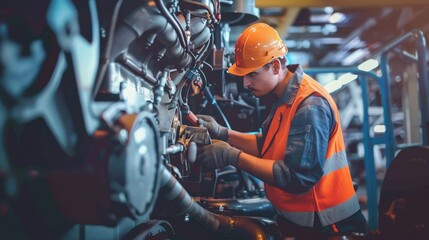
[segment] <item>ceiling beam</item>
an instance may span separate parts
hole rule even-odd
[[[324,7],[328,6],[335,7],[373,7],[402,6],[425,5],[429,4],[428,0],[367,0],[256,0],[256,7],[261,8],[281,7],[285,8],[292,7]]]
[[[283,16],[279,17],[278,22],[279,20],[277,29],[278,33],[281,37],[286,37],[287,35],[288,29],[295,21],[301,9],[302,8],[293,7],[291,7],[287,9]]]

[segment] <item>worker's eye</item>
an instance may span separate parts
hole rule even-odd
[[[252,72],[248,74],[250,77],[254,77],[258,74],[256,72]]]

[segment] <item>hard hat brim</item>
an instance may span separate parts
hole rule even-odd
[[[230,74],[242,77],[242,76],[246,75],[251,72],[260,68],[261,66],[256,67],[252,68],[241,68],[236,65],[236,63],[235,63],[228,69],[228,73],[230,73]]]

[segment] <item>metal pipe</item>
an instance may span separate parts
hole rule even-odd
[[[384,48],[380,50],[379,54],[381,54],[381,62],[380,67],[384,76],[386,77],[386,101],[390,101],[390,90],[388,83],[390,82],[390,78],[388,66],[388,52],[395,48],[402,43],[411,38],[414,38],[418,57],[417,61],[419,74],[419,99],[421,115],[421,121],[423,129],[422,134],[422,144],[427,146],[429,133],[429,107],[426,99],[429,93],[429,79],[428,66],[426,61],[427,57],[426,48],[426,41],[423,32],[419,30],[413,30],[388,43]],[[389,166],[392,159],[393,159],[395,150],[393,138],[393,133],[389,133],[392,131],[385,131],[391,139],[388,139],[391,148],[388,148],[389,151],[387,157],[387,167]],[[388,122],[389,126],[386,125],[386,129],[391,129],[387,127],[393,127],[390,117],[390,106],[386,114],[389,118],[390,123]]]
[[[220,223],[213,213],[209,212],[203,208],[197,203],[193,199],[186,191],[176,179],[167,169],[163,167],[161,177],[161,182],[158,200],[157,204],[161,204],[163,211],[161,212],[167,212],[169,216],[174,217],[183,216],[188,215],[190,221],[197,223],[201,225],[209,230],[216,231],[219,227]]]
[[[166,148],[166,154],[173,154],[183,152],[185,148],[184,147],[182,144],[178,143],[179,144],[175,144],[170,146]]]
[[[364,159],[364,163],[366,183],[366,187],[368,202],[368,214],[369,218],[368,225],[370,230],[375,230],[378,226],[378,219],[377,202],[378,196],[377,192],[376,175],[374,159],[374,144],[370,135],[369,134],[370,130],[369,115],[367,106],[369,106],[368,98],[367,93],[367,83],[363,77],[359,76],[362,92],[362,99],[364,108],[363,115],[363,134],[364,152],[365,150]]]
[[[158,80],[153,77],[152,74],[148,73],[145,68],[143,68],[139,66],[128,56],[124,54],[123,55],[121,60],[124,65],[125,66],[134,73],[143,78],[147,81],[150,85],[155,86],[158,84]]]
[[[423,32],[418,30],[411,31],[414,33],[416,45],[418,56],[419,81],[420,89],[422,90],[420,93],[420,104],[423,132],[422,145],[428,145],[429,131],[429,105],[427,101],[427,97],[429,93],[429,69],[428,65],[426,61],[427,57],[426,46],[426,41]]]
[[[187,44],[185,40],[184,30],[183,29],[176,21],[171,14],[167,9],[164,4],[163,0],[155,0],[155,3],[158,8],[162,14],[164,16],[174,29],[176,33],[179,40],[181,46],[185,49],[187,48]]]
[[[162,32],[162,31],[168,23],[164,17],[159,13],[155,7],[145,6],[147,5],[142,5],[134,11],[124,19],[122,24],[115,30],[112,49],[110,54],[112,59],[114,59],[135,40],[146,32],[149,31],[153,32],[153,34],[158,34]]]
[[[157,105],[160,103],[164,94],[164,88],[166,84],[168,76],[169,76],[169,70],[170,69],[166,68],[159,77],[158,83],[159,82],[158,86],[154,89],[154,104]]]
[[[220,238],[235,239],[233,238],[256,240],[257,239],[271,239],[275,236],[278,237],[279,232],[273,232],[273,229],[263,229],[256,219],[245,217],[233,217],[220,215],[210,212],[199,205],[186,191],[176,179],[166,168],[162,167],[160,188],[156,210],[160,210],[160,209],[170,217],[182,219],[203,227],[210,233],[212,237]]]
[[[189,66],[192,62],[192,56],[186,52],[186,50],[181,45],[174,27],[162,16],[156,7],[143,4],[137,9],[125,18],[124,23],[116,30],[111,53],[111,57],[115,58],[134,41],[146,32],[150,32],[156,35],[155,40],[159,42],[166,50],[165,55],[170,59],[174,59],[174,65],[179,68]]]
[[[380,68],[384,81],[381,81],[380,86],[381,99],[383,106],[383,118],[385,127],[387,131],[385,131],[386,145],[386,169],[388,169],[392,160],[393,160],[395,152],[395,146],[393,129],[394,129],[391,117],[392,116],[391,112],[391,108],[392,104],[391,105],[390,74],[390,70],[389,68],[387,54],[382,54],[380,60]]]

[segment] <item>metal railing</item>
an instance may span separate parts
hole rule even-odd
[[[362,125],[364,150],[365,150],[364,159],[366,183],[369,230],[374,230],[378,228],[378,198],[376,172],[374,160],[374,146],[380,144],[385,144],[386,148],[386,169],[388,169],[395,155],[396,150],[411,146],[411,144],[407,145],[396,145],[394,139],[394,129],[391,117],[392,112],[389,67],[388,62],[388,55],[392,50],[396,50],[397,46],[411,38],[415,39],[416,51],[416,57],[407,53],[408,58],[413,60],[418,64],[419,84],[419,95],[422,129],[422,137],[421,142],[423,146],[428,144],[427,138],[429,134],[429,106],[427,98],[429,91],[428,65],[426,61],[426,41],[422,32],[418,30],[414,30],[392,41],[379,51],[380,57],[380,69],[383,76],[378,76],[372,72],[368,72],[360,70],[356,67],[338,68],[310,68],[305,70],[306,74],[331,73],[350,73],[358,75],[362,91],[363,111],[363,127]],[[367,81],[371,78],[374,79],[380,86],[381,101],[383,112],[383,119],[386,131],[382,137],[371,137],[370,132],[369,109]]]

